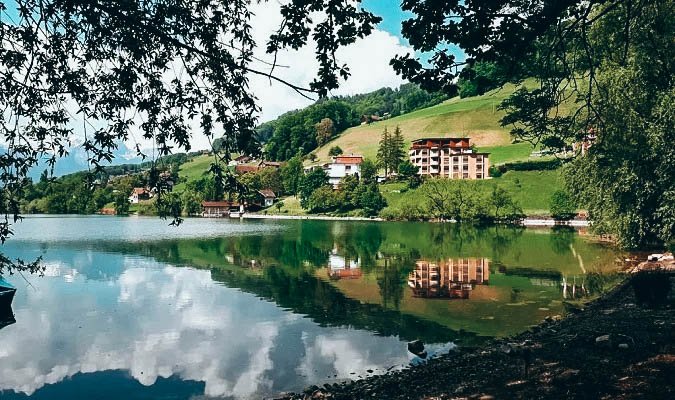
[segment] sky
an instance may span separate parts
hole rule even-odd
[[[406,82],[394,72],[389,62],[394,56],[415,52],[401,34],[401,22],[414,16],[400,9],[400,0],[363,0],[362,7],[384,19],[369,36],[339,50],[337,55],[339,64],[345,63],[349,66],[352,76],[329,95],[345,95],[365,93],[384,87],[395,88]],[[280,83],[272,83],[262,76],[250,76],[250,86],[257,98],[261,111],[258,121],[263,122],[271,120],[288,111],[307,106],[313,102],[305,98]],[[276,69],[274,74],[297,85],[307,87],[316,75],[317,66],[312,42],[297,51],[282,51],[278,58],[278,64],[285,66]],[[271,57],[265,53],[265,43],[282,21],[277,0],[271,0],[260,4],[253,2],[254,17],[251,22],[253,34],[258,46],[255,55],[262,59],[271,61]],[[209,147],[208,140],[199,133],[197,128],[192,141],[193,150],[205,149]],[[152,143],[138,143],[145,149],[152,148]],[[121,151],[119,153],[133,156],[135,151]],[[452,50],[461,59],[463,55],[459,49]],[[136,142],[125,144],[130,149],[134,149]],[[255,67],[265,71],[266,65],[260,64]],[[141,133],[137,132],[131,136],[140,139]],[[423,60],[427,57],[423,54],[415,54]],[[10,15],[12,7],[8,5]]]

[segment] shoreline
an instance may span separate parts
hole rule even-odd
[[[359,221],[382,222],[393,222],[379,217],[342,217],[318,215],[290,215],[268,214],[246,213],[239,218],[246,219],[261,219],[284,220],[315,220],[346,221]],[[581,227],[590,227],[591,223],[587,220],[556,221],[552,219],[534,218],[524,218],[520,224],[513,224],[528,227],[549,227],[558,226]],[[446,221],[444,222],[457,223],[454,221]],[[230,218],[237,219],[235,216]]]
[[[275,399],[292,400],[327,399],[341,400],[367,398],[443,400],[476,399],[486,400],[519,398],[528,399],[667,399],[675,397],[675,385],[672,379],[675,374],[675,300],[673,288],[675,281],[672,275],[642,273],[628,277],[613,289],[563,318],[550,318],[522,333],[510,338],[494,339],[477,348],[458,348],[446,354],[402,370],[369,377],[361,380],[309,387],[303,393],[281,394]]]

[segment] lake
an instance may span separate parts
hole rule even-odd
[[[16,235],[2,247],[5,254],[30,261],[42,255],[46,270],[44,277],[14,275],[6,278],[18,288],[13,306],[16,322],[0,329],[0,399],[124,399],[259,398],[318,384],[358,378],[422,362],[406,350],[408,340],[423,339],[430,355],[444,353],[455,346],[476,345],[490,338],[518,333],[550,316],[564,313],[566,302],[601,293],[616,282],[617,259],[623,257],[611,248],[593,243],[574,231],[507,227],[478,227],[457,224],[303,221],[188,219],[177,228],[158,218],[89,216],[85,217],[28,217],[16,226]]]

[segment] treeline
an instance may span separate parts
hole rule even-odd
[[[496,186],[490,191],[481,190],[476,181],[456,180],[433,178],[424,181],[420,187],[414,190],[407,191],[403,198],[396,206],[388,207],[381,212],[381,217],[393,220],[426,220],[430,219],[447,220],[453,220],[459,222],[500,223],[512,223],[520,221],[525,215],[522,209],[503,188]]]
[[[360,124],[363,116],[376,115],[380,117],[395,116],[437,104],[448,98],[444,95],[429,93],[412,84],[406,84],[397,89],[384,88],[368,94],[340,97],[320,101],[306,108],[286,113],[275,120],[262,124],[258,129],[258,138],[261,142],[265,142],[265,150],[267,157],[271,160],[288,160],[299,152],[304,156],[329,141],[338,134],[348,128]]]
[[[41,174],[39,181],[35,183],[28,181],[24,185],[20,203],[22,212],[32,214],[38,213],[55,214],[91,214],[97,212],[107,204],[119,201],[118,197],[128,203],[128,197],[133,187],[137,187],[145,185],[146,178],[139,174],[124,176],[110,183],[99,178],[93,179],[89,172],[80,172],[50,179],[46,171]]]

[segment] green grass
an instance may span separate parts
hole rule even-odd
[[[391,132],[396,126],[400,126],[408,146],[411,140],[429,136],[450,137],[470,137],[473,143],[481,149],[494,149],[504,146],[508,148],[515,146],[512,150],[507,150],[504,157],[496,154],[497,162],[516,161],[528,157],[530,153],[524,144],[511,145],[510,128],[501,126],[499,121],[504,115],[503,111],[498,110],[498,105],[519,87],[507,84],[504,88],[494,90],[483,95],[464,99],[454,98],[435,106],[419,110],[386,120],[366,125],[362,125],[348,129],[339,136],[315,151],[318,158],[317,163],[328,161],[328,150],[335,145],[341,147],[345,154],[359,154],[372,159],[376,158],[377,149],[381,134],[386,126]],[[526,81],[525,84],[529,86],[534,82]]]
[[[284,203],[284,206],[278,211],[275,205],[266,209],[267,214],[276,215],[305,215],[308,213],[301,207],[299,198],[292,196],[288,196],[280,200]]]
[[[490,153],[489,157],[490,165],[497,165],[507,163],[507,162],[522,161],[529,159],[533,148],[530,143],[519,143],[503,146],[499,146],[479,147],[477,150],[481,152],[486,152]]]
[[[548,214],[550,197],[554,192],[562,187],[560,170],[552,171],[509,171],[500,177],[487,180],[474,181],[483,192],[487,193],[495,186],[503,187],[512,197],[522,208],[527,215],[543,215]],[[412,197],[420,196],[416,190],[406,191],[405,183],[389,183],[381,186],[381,191],[389,207],[397,207],[401,206]]]
[[[184,190],[187,182],[200,179],[209,169],[211,164],[214,160],[213,156],[205,155],[201,155],[181,165],[179,172],[180,183],[174,187],[174,191],[180,192]]]

